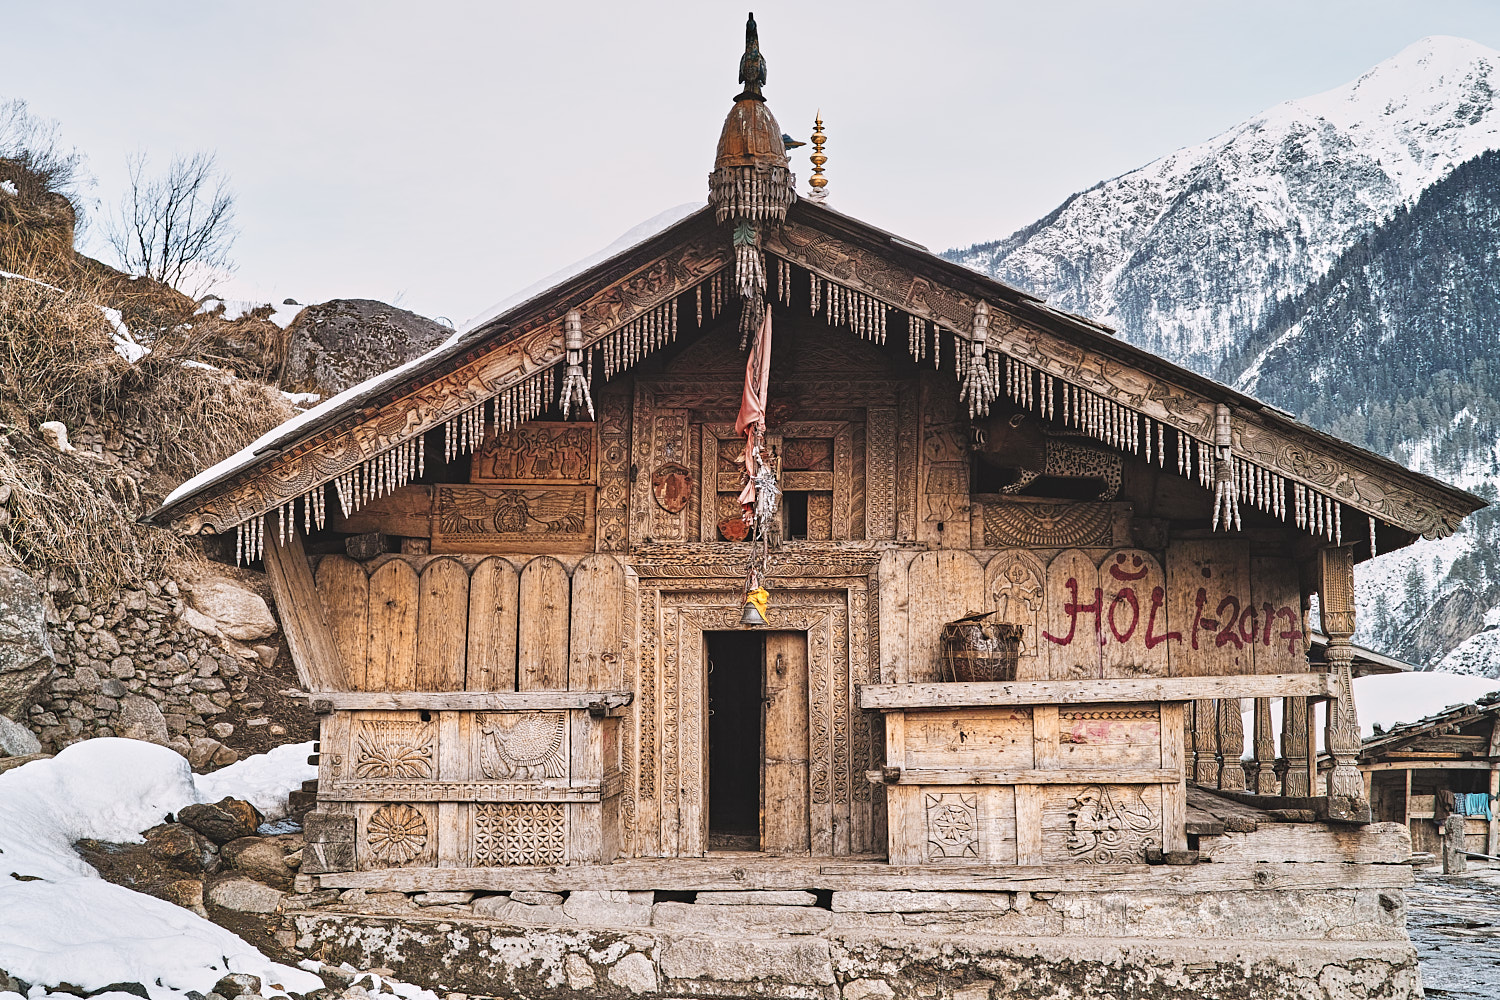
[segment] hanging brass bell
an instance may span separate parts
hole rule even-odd
[[[767,624],[766,620],[753,602],[747,601],[744,606],[740,622],[743,626],[763,626]]]

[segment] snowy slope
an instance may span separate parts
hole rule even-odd
[[[1199,145],[1188,147],[1072,197],[1049,216],[1005,239],[947,253],[947,257],[1045,297],[1050,303],[1112,324],[1134,343],[1208,373],[1280,298],[1296,293],[1324,272],[1349,245],[1459,163],[1487,149],[1500,148],[1500,112],[1494,97],[1500,85],[1500,52],[1453,37],[1429,37],[1416,43],[1344,87],[1279,105]]]

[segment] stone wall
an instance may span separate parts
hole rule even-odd
[[[315,738],[315,724],[303,704],[281,693],[300,687],[274,616],[265,574],[189,556],[159,578],[139,580],[117,592],[96,592],[63,571],[27,571],[44,598],[47,637],[54,664],[24,701],[0,707],[35,733],[44,752],[55,752],[72,743],[95,736],[124,736],[147,740],[176,748],[200,771],[282,744]],[[140,509],[150,509],[177,481],[157,468],[157,455],[116,418],[103,421],[69,429],[73,446],[96,461],[116,468],[140,490]],[[25,593],[25,583],[12,580],[11,592]]]

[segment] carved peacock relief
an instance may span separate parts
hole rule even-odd
[[[477,720],[480,732],[480,765],[485,778],[525,781],[565,777],[567,773],[566,744],[566,716],[561,712],[480,714]]]

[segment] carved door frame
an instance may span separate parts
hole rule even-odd
[[[641,579],[634,731],[634,853],[641,856],[703,856],[707,849],[707,690],[703,632],[741,629],[742,583],[731,577],[703,579]],[[770,629],[804,631],[808,635],[809,703],[809,815],[813,856],[839,856],[875,849],[875,808],[864,770],[877,765],[879,719],[857,708],[857,684],[874,682],[870,601],[875,593],[866,575],[833,579],[772,579]]]

